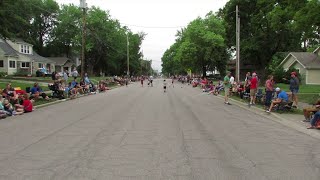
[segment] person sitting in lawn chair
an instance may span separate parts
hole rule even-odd
[[[4,109],[3,101],[3,97],[1,95],[0,98],[0,119],[6,118],[7,117],[7,113]]]
[[[99,83],[98,88],[99,92],[107,92],[105,91],[110,89],[107,87],[106,81],[102,80],[100,80]]]
[[[64,98],[64,89],[62,84],[60,80],[57,80],[53,83],[55,84],[49,84],[48,86],[51,91],[52,89],[52,97],[62,99]]]
[[[39,97],[40,95],[43,99],[48,100],[50,99],[43,91],[39,85],[38,83],[34,83],[34,86],[32,87],[30,91],[31,93],[31,98],[34,98],[36,101]]]
[[[33,110],[33,102],[34,101],[30,100],[29,93],[28,95],[27,93],[23,95],[23,101],[22,105],[24,109],[24,112],[27,113],[32,112]]]
[[[12,100],[16,100],[18,97],[18,96],[15,91],[13,87],[12,89],[11,83],[8,83],[6,87],[2,92],[2,96],[10,101]]]
[[[220,94],[220,92],[224,90],[224,88],[223,81],[220,81],[220,79],[214,90],[214,95],[216,95]]]
[[[318,99],[316,103],[315,102],[314,106],[306,108],[303,109],[305,119],[304,122],[310,122],[311,118],[309,117],[311,117],[311,113],[315,113],[320,110],[320,99]]]
[[[278,86],[276,89],[276,93],[278,94],[277,99],[273,100],[269,109],[270,110],[266,110],[267,113],[270,113],[274,107],[278,106],[282,104],[287,104],[289,100],[288,95],[285,91],[282,91]]]
[[[80,86],[82,90],[82,91],[84,94],[89,93],[89,86],[88,84],[87,86],[85,82],[82,78],[80,82]]]
[[[311,121],[310,124],[311,122],[311,126],[306,129],[320,129],[320,111],[317,111],[314,115],[314,116]]]

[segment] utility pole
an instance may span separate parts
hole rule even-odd
[[[238,5],[236,7],[236,78],[237,82],[240,82],[240,21]]]
[[[127,75],[129,78],[130,74],[129,60],[129,37],[127,32]]]
[[[81,77],[84,78],[85,70],[85,45],[86,29],[86,9],[87,7],[86,0],[80,0],[80,8],[82,8],[83,12],[83,21],[82,38],[82,49],[81,66]]]

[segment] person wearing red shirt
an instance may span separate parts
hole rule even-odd
[[[258,86],[258,82],[257,75],[258,74],[254,73],[253,72],[250,86],[250,104],[248,105],[255,105],[256,99],[256,95]]]
[[[23,104],[22,104],[24,108],[24,112],[26,113],[34,111],[33,110],[33,105],[30,99],[29,100],[29,95],[28,94],[24,94],[24,97]]]

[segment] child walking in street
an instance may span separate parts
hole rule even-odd
[[[165,81],[164,79],[163,84],[164,93],[166,93],[167,85],[166,79]]]

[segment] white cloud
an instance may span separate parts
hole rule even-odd
[[[153,67],[159,71],[161,68],[161,58],[165,50],[171,46],[174,42],[177,30],[181,29],[180,26],[186,26],[191,21],[199,16],[203,17],[210,11],[216,12],[218,9],[223,7],[228,0],[154,0],[87,0],[88,6],[97,6],[104,10],[109,10],[112,17],[119,20],[122,24],[127,24],[130,29],[134,32],[145,32],[147,35],[143,43],[142,47],[145,58],[153,60]],[[72,3],[76,5],[79,5],[80,0],[55,0],[60,4],[68,4]]]

